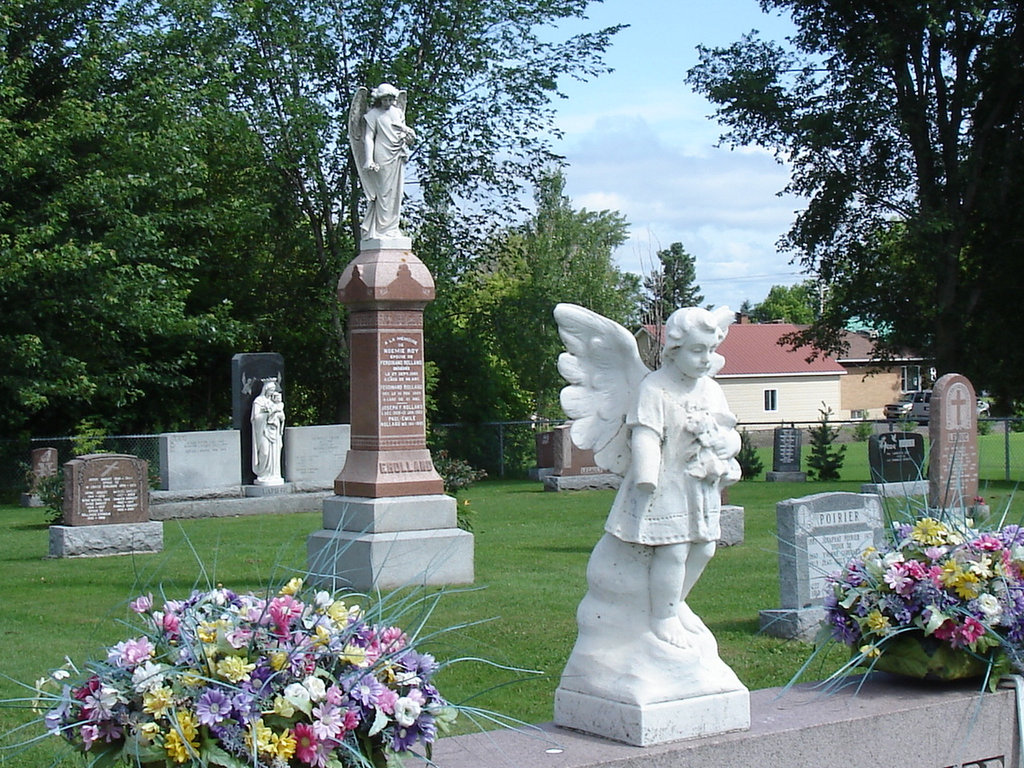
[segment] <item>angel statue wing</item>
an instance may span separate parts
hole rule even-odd
[[[369,172],[366,168],[367,160],[364,141],[366,126],[364,118],[367,112],[368,98],[368,88],[361,87],[356,90],[351,103],[348,118],[348,138],[363,191],[367,196],[371,196],[373,188],[368,177]]]
[[[593,450],[596,464],[609,471],[623,476],[629,467],[631,456],[630,431],[626,424],[626,417],[636,398],[640,382],[650,371],[641,359],[636,341],[628,331],[617,323],[581,306],[562,303],[555,307],[554,316],[567,351],[559,354],[558,371],[569,384],[561,390],[560,400],[564,411],[573,421],[570,437],[579,448]]]

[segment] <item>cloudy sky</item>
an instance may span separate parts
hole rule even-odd
[[[616,254],[620,268],[645,274],[656,260],[656,252],[678,241],[696,258],[697,278],[706,302],[738,308],[745,298],[759,303],[773,284],[790,285],[804,279],[786,255],[777,253],[775,242],[788,230],[801,201],[777,195],[787,181],[787,170],[762,150],[715,148],[721,130],[709,116],[714,108],[684,83],[685,72],[697,62],[696,45],[728,45],[752,29],[781,42],[793,29],[788,19],[763,14],[756,0],[607,0],[592,6],[588,20],[561,28],[570,33],[625,23],[631,26],[619,33],[605,59],[616,71],[588,83],[562,83],[567,99],[559,102],[559,124],[566,134],[558,149],[568,160],[566,191],[577,208],[619,210],[631,223],[631,238]]]

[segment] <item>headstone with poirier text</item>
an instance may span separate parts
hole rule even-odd
[[[841,570],[848,561],[859,555],[868,547],[882,545],[884,535],[884,520],[880,497],[876,495],[845,492],[830,492],[778,502],[776,509],[779,548],[778,563],[781,608],[759,611],[761,631],[774,636],[809,640],[813,638],[824,615],[823,603],[828,587],[828,576]]]

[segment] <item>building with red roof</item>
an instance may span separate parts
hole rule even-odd
[[[810,347],[793,348],[781,341],[788,335],[806,327],[783,323],[751,324],[742,320],[731,327],[718,351],[725,359],[725,366],[716,376],[733,411],[743,424],[753,427],[775,425],[784,422],[817,422],[823,408],[831,409],[833,419],[882,418],[885,404],[896,401],[901,392],[920,388],[920,359],[909,354],[884,365],[873,360],[874,343],[867,333],[848,333],[848,351],[838,358],[817,353]],[[642,353],[650,363],[654,346],[663,344],[663,328],[648,324],[635,333]]]

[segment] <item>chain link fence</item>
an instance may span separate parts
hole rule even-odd
[[[489,422],[473,424],[455,423],[432,425],[427,441],[432,450],[445,449],[451,456],[464,459],[476,468],[484,469],[491,478],[523,478],[536,462],[536,436],[565,422],[556,420]],[[979,421],[979,473],[982,480],[1024,481],[1024,419],[988,418]],[[24,489],[31,450],[51,446],[57,449],[60,465],[82,452],[82,439],[67,437],[0,440],[0,493],[6,502],[15,499]],[[89,452],[107,452],[133,455],[149,461],[151,477],[155,478],[159,468],[159,435],[116,435],[90,438]],[[927,436],[927,428],[884,421],[836,421],[831,423],[840,430],[839,442],[866,441],[869,435],[906,427],[915,428]],[[774,427],[784,426],[777,423],[740,425],[750,433],[756,446],[770,446]],[[804,445],[808,445],[807,430],[814,426],[814,422],[789,424],[805,430]]]

